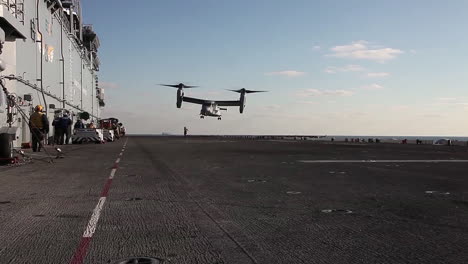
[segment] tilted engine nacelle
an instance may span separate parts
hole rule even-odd
[[[183,100],[183,98],[184,94],[182,88],[179,88],[177,91],[177,102],[176,104],[177,108],[181,108]]]
[[[239,102],[240,100],[239,111],[241,113],[243,113],[245,106],[246,101],[245,92],[241,92],[240,95],[240,97]]]
[[[177,88],[177,93],[176,104],[177,108],[181,108],[183,100],[184,95],[183,88],[194,88],[199,86],[189,86],[182,83],[178,83],[180,84],[160,84],[161,86],[165,86],[170,87]]]

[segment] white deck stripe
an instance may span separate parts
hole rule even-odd
[[[106,200],[106,197],[101,197],[98,202],[98,203],[93,211],[93,213],[89,221],[85,231],[83,235],[83,237],[92,237],[96,229],[99,218],[104,204]]]
[[[111,170],[110,177],[108,178],[113,179],[114,177],[116,172],[116,168],[114,168]]]
[[[298,162],[305,163],[468,163],[468,160],[298,160]]]
[[[100,218],[100,214],[103,208],[104,204],[106,200],[106,197],[100,197],[98,202],[96,206],[85,230],[83,234],[83,237],[87,238],[91,238],[95,232],[99,218]],[[113,179],[115,175],[117,169],[113,167],[110,174],[109,179]],[[120,158],[116,159],[116,163],[120,163]],[[128,137],[124,145],[124,148],[128,140]]]

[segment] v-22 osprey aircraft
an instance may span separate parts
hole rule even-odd
[[[240,100],[225,101],[215,100],[201,99],[184,96],[184,88],[195,88],[199,86],[191,86],[180,83],[175,85],[163,84],[159,85],[177,88],[177,102],[176,104],[177,108],[181,108],[183,102],[193,103],[201,105],[200,118],[204,118],[206,116],[216,117],[221,121],[221,111],[227,111],[227,106],[239,106],[239,112],[243,113],[245,107],[246,99],[246,94],[250,93],[265,92],[267,91],[260,91],[248,90],[244,88],[237,90],[229,90],[240,94]]]

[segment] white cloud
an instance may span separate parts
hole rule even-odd
[[[348,65],[341,67],[330,66],[325,69],[324,71],[331,74],[339,72],[356,72],[365,71],[365,68],[361,67],[363,66],[358,65],[350,64],[352,65]]]
[[[367,90],[380,90],[384,89],[384,87],[378,84],[369,84],[371,85],[366,85],[361,87],[362,89]]]
[[[319,50],[322,48],[320,46],[316,45],[314,47],[313,45],[313,50]]]
[[[99,87],[105,89],[115,89],[119,87],[120,86],[116,83],[114,82],[110,82],[103,81],[99,82]]]
[[[359,40],[361,41],[354,41],[350,44],[348,45],[336,46],[330,49],[331,50],[338,53],[346,52],[350,52],[358,50],[362,50],[367,49],[367,46],[368,42],[363,40]]]
[[[303,95],[306,96],[351,96],[355,93],[353,91],[349,90],[324,90],[312,89],[308,89],[304,91]]]
[[[271,72],[265,73],[265,75],[270,76],[282,76],[293,77],[297,77],[301,76],[305,74],[305,72],[292,70],[287,70],[283,71]]]
[[[350,71],[355,72],[359,71],[363,71],[365,70],[362,66],[358,65],[348,65],[346,66],[345,66],[342,70],[346,72]]]
[[[399,55],[403,53],[403,51],[398,49],[382,47],[373,46],[369,45],[369,42],[361,40],[362,41],[355,41],[348,45],[336,46],[329,49],[334,53],[327,55],[330,56],[340,58],[356,59],[371,60],[383,63],[384,62],[395,58]]]
[[[451,101],[455,101],[458,99],[454,97],[440,97],[442,98],[437,98],[438,101],[442,101],[446,102]]]
[[[390,110],[393,111],[405,111],[410,109],[411,107],[407,105],[394,105],[390,107]]]
[[[386,72],[370,72],[365,75],[368,77],[373,78],[377,78],[386,77],[390,76],[390,73]]]
[[[466,98],[444,97],[439,97],[441,98],[436,98],[435,102],[430,104],[430,106],[434,106],[451,107],[463,107],[464,109],[468,109],[468,103]]]

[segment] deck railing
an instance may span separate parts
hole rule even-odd
[[[0,5],[5,6],[8,11],[23,24],[24,24],[24,0],[0,0]]]

